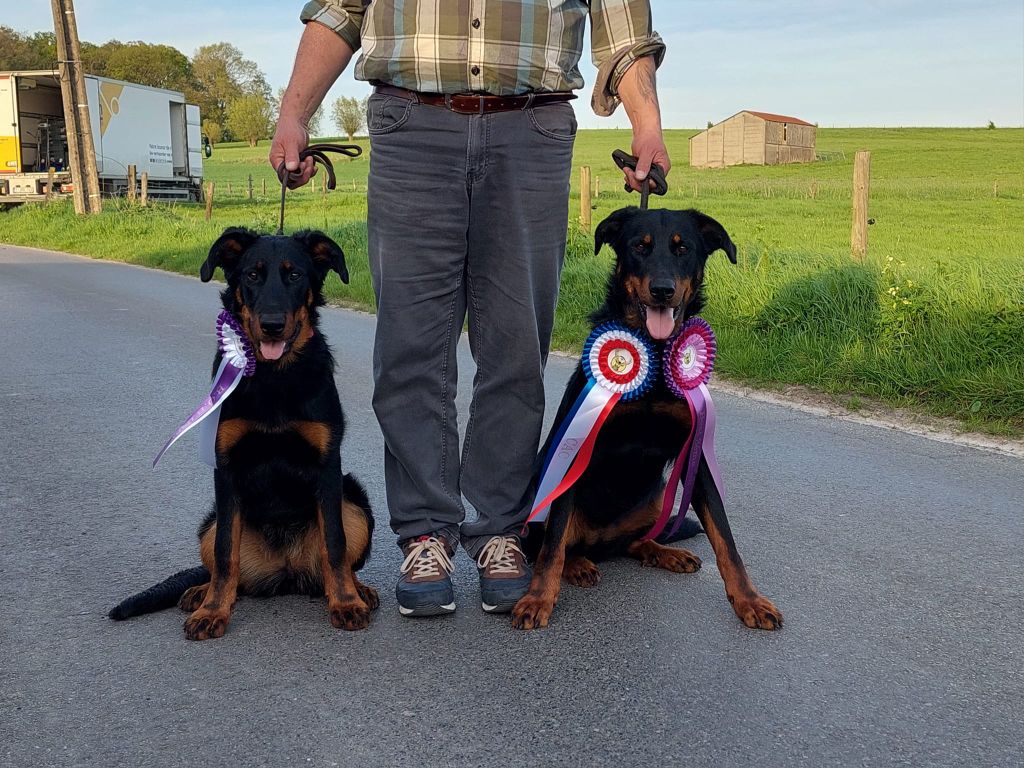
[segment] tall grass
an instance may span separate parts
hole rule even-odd
[[[675,162],[667,198],[654,198],[651,205],[675,208],[698,207],[723,222],[739,248],[739,264],[733,267],[720,253],[712,257],[707,273],[708,317],[719,336],[718,374],[762,385],[804,384],[835,394],[853,393],[964,420],[966,427],[1007,434],[1024,433],[1024,137],[1023,130],[864,129],[819,131],[818,149],[844,153],[846,158],[807,165],[696,170],[686,166],[688,131],[668,132],[668,144]],[[267,148],[221,147],[207,164],[208,177],[217,182],[213,222],[204,222],[200,206],[184,204],[139,208],[108,201],[103,215],[78,219],[66,204],[27,207],[0,215],[0,241],[47,247],[196,274],[210,244],[226,225],[243,225],[272,232],[277,222],[274,176],[263,160]],[[366,259],[365,201],[366,159],[338,162],[338,189],[324,196],[318,183],[289,195],[286,228],[317,227],[334,236],[346,250],[352,281],[347,287],[332,279],[326,293],[337,302],[371,308],[373,299]],[[592,237],[574,225],[579,208],[578,173],[573,172],[572,215],[554,342],[561,349],[577,350],[587,332],[586,316],[601,299],[613,256],[607,249],[594,256]],[[628,131],[586,131],[577,140],[576,165],[589,164],[602,183],[593,220],[637,199],[626,196],[610,160],[611,149],[629,146]],[[849,258],[850,200],[853,152],[862,146],[873,151],[869,255],[861,264]],[[248,174],[253,174],[257,199],[246,199]]]

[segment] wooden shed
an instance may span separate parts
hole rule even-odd
[[[692,137],[689,142],[690,166],[711,168],[745,164],[770,165],[789,163],[813,162],[815,158],[816,126],[796,117],[744,110]]]

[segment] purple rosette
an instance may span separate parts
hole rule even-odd
[[[716,341],[714,333],[710,326],[702,317],[691,317],[682,327],[676,336],[667,344],[663,354],[663,363],[666,385],[677,397],[684,398],[686,393],[709,381],[713,367],[716,351]]]
[[[242,370],[243,376],[250,377],[254,375],[256,370],[256,355],[248,338],[240,324],[228,310],[222,310],[217,319],[216,330],[219,347],[222,355],[232,367]]]

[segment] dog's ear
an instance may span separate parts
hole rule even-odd
[[[599,224],[595,232],[595,247],[594,254],[597,255],[600,251],[603,244],[607,243],[613,246],[621,234],[623,225],[626,221],[634,212],[638,210],[636,207],[626,207],[613,212]]]
[[[737,248],[722,225],[716,220],[695,210],[688,211],[696,222],[697,227],[707,248],[709,254],[720,249],[726,254],[732,264],[737,264]]]
[[[303,245],[311,257],[322,279],[326,277],[328,271],[333,269],[339,276],[343,283],[349,284],[349,277],[344,254],[340,246],[322,232],[315,230],[304,230],[294,234],[293,237]]]
[[[226,276],[236,267],[240,256],[260,235],[246,228],[232,227],[225,230],[212,246],[206,260],[200,269],[200,276],[203,283],[211,280],[217,267],[221,267]]]

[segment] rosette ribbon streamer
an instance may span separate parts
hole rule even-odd
[[[674,394],[688,403],[691,420],[691,431],[673,466],[664,494],[661,513],[653,528],[642,539],[653,540],[665,531],[675,503],[676,495],[682,478],[682,495],[678,515],[664,537],[671,537],[680,527],[689,507],[701,458],[705,459],[720,496],[724,499],[725,491],[714,448],[716,417],[715,406],[706,385],[712,371],[716,349],[715,335],[706,321],[698,317],[693,317],[685,323],[678,333],[666,346],[663,356],[663,365],[666,384]]]
[[[256,369],[256,357],[251,345],[242,328],[231,314],[225,310],[218,315],[216,327],[222,361],[213,379],[210,393],[200,404],[185,422],[181,424],[157,454],[153,462],[154,467],[169,448],[181,437],[198,424],[203,424],[200,442],[200,455],[204,462],[215,466],[215,440],[221,405],[235,389],[244,377],[252,376]]]
[[[651,343],[621,323],[606,323],[595,328],[585,344],[581,360],[587,383],[561,424],[549,448],[531,512],[526,523],[546,521],[552,503],[575,483],[589,464],[598,434],[617,402],[639,398],[648,391],[657,377],[658,362]]]

